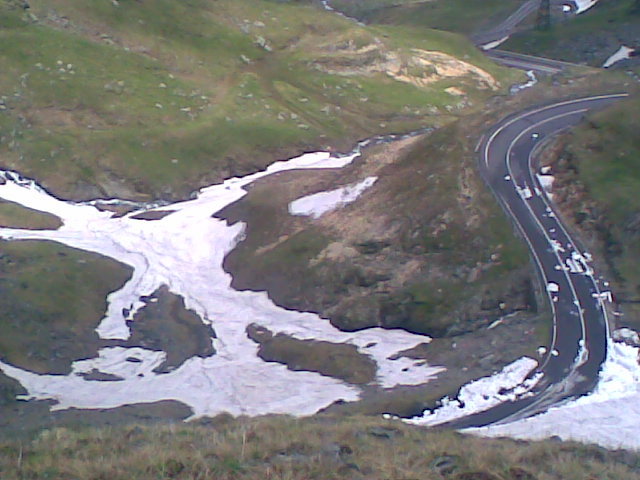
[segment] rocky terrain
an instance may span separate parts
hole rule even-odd
[[[217,214],[232,221],[248,221],[247,238],[226,258],[226,266],[233,276],[233,285],[240,289],[267,290],[275,302],[288,308],[320,312],[341,329],[354,330],[372,326],[403,329],[436,337],[453,336],[487,327],[498,318],[519,311],[535,312],[537,307],[528,265],[528,253],[519,242],[506,242],[509,226],[496,211],[473,169],[473,158],[459,124],[426,135],[371,148],[360,162],[346,172],[327,172],[310,180],[301,173],[268,179],[253,187],[246,198]],[[378,176],[378,181],[353,204],[315,219],[287,215],[287,205],[296,198],[325,189],[324,185],[346,184],[370,176]],[[442,138],[450,140],[444,148]]]

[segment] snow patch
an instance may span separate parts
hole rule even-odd
[[[607,448],[624,448],[640,450],[640,437],[637,433],[640,422],[640,379],[639,348],[616,342],[610,342],[606,361],[601,370],[597,387],[590,395],[585,396],[539,415],[507,424],[464,430],[470,433],[491,437],[507,436],[523,439],[540,439],[557,436],[564,440],[573,440],[589,443],[596,443]]]
[[[635,346],[640,346],[640,335],[632,329],[626,328],[621,328],[613,331],[612,334],[614,340],[623,341],[633,344]]]
[[[607,68],[616,63],[620,61],[631,57],[631,55],[635,50],[632,48],[622,45],[619,49],[606,60],[602,66],[603,68]]]
[[[403,420],[408,423],[417,425],[432,426],[451,421],[468,415],[486,410],[501,403],[523,397],[538,382],[541,376],[537,375],[527,378],[530,372],[538,365],[537,361],[528,357],[523,357],[504,367],[502,371],[491,376],[478,379],[462,387],[456,399],[446,397],[441,400],[442,406],[431,411],[427,410],[421,416]]]
[[[537,79],[533,70],[529,70],[525,72],[529,79],[526,83],[513,85],[510,89],[510,94],[514,94],[520,91],[533,86],[537,83]]]
[[[72,372],[79,376],[90,373],[95,370],[105,374],[114,375],[124,379],[130,379],[136,377],[142,377],[153,374],[153,370],[162,364],[166,358],[166,352],[148,350],[141,348],[110,347],[101,349],[97,358],[75,361],[72,367]]]
[[[318,218],[325,213],[353,202],[366,190],[372,186],[377,181],[377,177],[367,177],[366,179],[358,183],[351,184],[334,190],[318,193],[302,197],[290,203],[288,208],[290,214],[300,216],[310,216],[314,218]]]
[[[541,170],[541,174],[537,174],[537,178],[544,191],[546,195],[549,200],[553,200],[554,196],[553,197],[552,189],[553,183],[555,179],[552,175],[548,174],[550,167],[543,167]]]
[[[599,0],[573,0],[576,5],[577,11],[576,9],[576,14],[579,14],[593,7],[598,1]]]
[[[547,193],[551,192],[553,183],[555,179],[552,175],[546,174],[538,174],[537,177],[538,180],[545,191]]]
[[[488,43],[481,46],[482,50],[486,50],[485,51],[493,49],[497,47],[508,40],[509,39],[509,35],[494,41]]]

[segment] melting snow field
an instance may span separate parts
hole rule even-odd
[[[425,383],[443,369],[404,357],[388,360],[396,353],[429,341],[428,337],[397,330],[369,329],[358,332],[342,332],[315,314],[285,310],[273,304],[265,292],[239,292],[230,288],[231,278],[222,268],[223,259],[243,236],[244,224],[230,225],[212,215],[245,195],[244,187],[259,178],[280,171],[295,169],[340,168],[358,156],[336,157],[322,151],[275,163],[264,171],[202,189],[195,199],[153,209],[173,212],[159,220],[149,221],[132,219],[140,210],[118,218],[89,204],[77,204],[56,199],[33,183],[11,172],[0,172],[7,181],[0,188],[0,198],[58,216],[64,224],[56,231],[36,231],[0,228],[0,238],[10,240],[50,240],[112,258],[133,267],[132,277],[123,287],[109,295],[107,312],[96,329],[102,339],[127,339],[130,333],[127,323],[144,304],[140,298],[149,295],[163,285],[184,298],[186,307],[196,312],[204,322],[214,327],[218,338],[212,339],[216,354],[208,358],[192,357],[171,373],[154,373],[153,369],[163,361],[165,353],[138,348],[103,348],[96,358],[74,362],[70,375],[40,375],[0,362],[0,370],[20,382],[28,392],[26,399],[55,399],[54,409],[79,408],[113,408],[127,404],[177,400],[191,407],[194,417],[215,415],[222,412],[252,415],[272,413],[311,414],[339,399],[353,401],[359,398],[360,390],[339,380],[312,372],[290,371],[282,364],[265,362],[257,356],[258,345],[247,337],[246,328],[251,323],[300,339],[311,339],[355,345],[360,353],[368,355],[378,363],[377,383],[384,388]],[[94,370],[122,377],[120,381],[86,380],[82,374]],[[128,362],[127,357],[136,357],[140,362]]]
[[[40,375],[0,362],[0,370],[21,383],[28,392],[25,399],[54,399],[53,409],[80,408],[113,408],[127,404],[177,400],[191,407],[194,418],[222,413],[254,415],[271,413],[312,414],[339,399],[350,401],[358,400],[361,390],[336,379],[311,372],[289,371],[283,364],[263,362],[257,355],[258,345],[247,337],[246,328],[251,322],[296,338],[352,344],[377,362],[377,383],[383,387],[425,383],[443,369],[404,357],[389,361],[398,352],[429,341],[427,337],[396,330],[370,329],[353,333],[339,331],[315,314],[283,310],[272,303],[264,292],[239,292],[230,288],[231,278],[222,268],[223,259],[243,236],[244,224],[229,225],[211,215],[245,195],[244,187],[261,177],[280,171],[295,169],[340,168],[358,156],[334,157],[327,153],[316,153],[273,164],[267,170],[202,189],[195,199],[153,209],[173,212],[156,221],[134,220],[139,210],[119,218],[92,205],[67,202],[54,198],[31,181],[11,172],[0,172],[6,183],[0,186],[0,198],[58,216],[64,224],[57,230],[40,231],[0,228],[0,238],[8,240],[50,240],[109,257],[134,267],[132,277],[123,287],[109,295],[107,312],[96,329],[102,339],[127,339],[130,333],[127,323],[145,304],[140,300],[164,285],[185,299],[185,305],[214,327],[218,338],[211,338],[217,354],[207,358],[193,357],[170,373],[154,373],[154,369],[164,361],[166,353],[140,348],[109,347],[99,350],[97,357],[74,362],[70,375]],[[551,436],[597,443],[610,448],[622,447],[640,449],[637,429],[640,422],[640,383],[639,348],[612,342],[595,392],[534,417],[509,424],[468,430],[474,434],[534,439]],[[525,393],[539,380],[528,375],[538,364],[525,356],[491,377],[479,379],[462,388],[457,400],[444,400],[441,408],[407,421],[421,425],[434,425],[487,408]],[[311,195],[292,203],[292,210],[315,216],[321,207],[335,208],[358,195],[376,180],[372,177],[360,183],[322,194]],[[87,380],[84,374],[96,371],[122,378],[118,381]],[[638,338],[634,331],[618,331],[618,338]],[[542,187],[548,187],[553,178],[541,180]]]
[[[593,393],[536,416],[508,424],[465,430],[471,433],[492,437],[506,436],[524,439],[541,439],[556,435],[564,440],[574,440],[590,443],[595,443],[608,448],[624,448],[640,450],[640,436],[638,430],[640,423],[640,366],[638,362],[640,352],[639,348],[616,342],[610,342],[607,359],[600,374],[599,383]]]

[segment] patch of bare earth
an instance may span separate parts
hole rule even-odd
[[[384,74],[398,81],[411,84],[421,88],[445,79],[452,78],[470,78],[477,83],[478,88],[489,88],[496,91],[499,87],[499,83],[487,72],[469,63],[442,52],[419,49],[412,49],[407,52],[401,52],[388,49],[379,39],[374,38],[372,43],[358,47],[352,39],[341,42],[333,42],[321,48],[319,58],[315,62],[316,67],[324,72],[346,76]]]

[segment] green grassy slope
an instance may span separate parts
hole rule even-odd
[[[328,146],[349,147],[358,139],[382,131],[405,131],[442,120],[425,117],[430,111],[459,112],[461,99],[444,91],[452,79],[420,85],[397,81],[386,74],[390,57],[396,64],[411,60],[413,48],[444,51],[486,69],[500,83],[494,90],[467,76],[469,105],[507,88],[518,74],[493,66],[462,39],[431,31],[367,28],[311,6],[265,1],[198,0],[186,3],[163,0],[136,2],[33,0],[26,14],[14,0],[1,0],[0,5],[0,111],[1,164],[39,178],[56,193],[77,198],[101,196],[146,197],[179,197],[206,183],[258,169],[275,159],[304,149]],[[412,74],[434,73],[427,67]]]
[[[52,215],[36,211],[11,202],[4,201],[0,201],[0,227],[39,229],[56,229],[61,225],[61,221],[56,217]]]
[[[225,417],[216,418],[205,426],[188,425],[157,427],[133,427],[73,430],[60,428],[45,431],[29,441],[5,441],[0,443],[0,472],[5,480],[33,478],[59,480],[74,478],[90,479],[190,479],[303,480],[350,479],[385,480],[389,479],[454,480],[635,480],[640,479],[638,455],[630,452],[609,452],[597,447],[555,442],[521,442],[470,437],[450,432],[428,431],[394,422],[359,417],[338,421],[329,417],[322,416],[311,419],[297,420],[283,417],[231,420]]]
[[[43,373],[69,373],[72,360],[94,357],[101,344],[95,330],[106,309],[106,296],[125,282],[131,273],[129,268],[110,259],[71,248],[52,242],[36,241],[2,242],[0,244],[0,308],[3,313],[0,322],[0,356],[3,360],[32,371]]]

